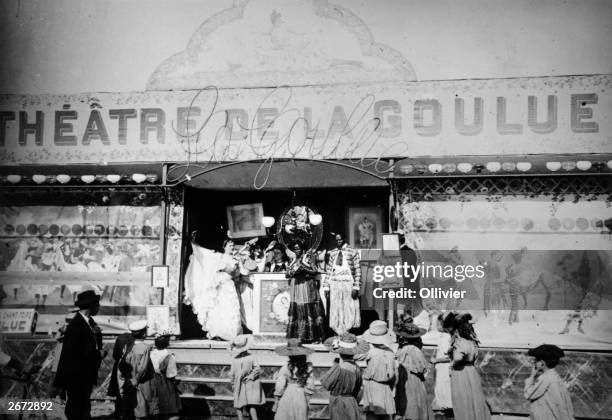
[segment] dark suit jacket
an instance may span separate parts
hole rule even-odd
[[[115,342],[112,355],[114,362],[112,373],[107,394],[115,397],[119,396],[119,386],[117,377],[118,365],[121,358],[126,347],[131,347],[134,343],[134,336],[130,333],[125,333],[118,336]]]
[[[78,387],[91,387],[97,383],[97,378],[101,360],[99,348],[101,348],[102,342],[102,338],[101,333],[94,333],[89,325],[82,315],[77,313],[67,326],[54,384],[55,387],[63,389]]]

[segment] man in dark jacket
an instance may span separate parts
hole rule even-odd
[[[92,317],[96,315],[100,307],[100,296],[95,294],[94,290],[88,290],[79,294],[75,303],[79,310],[66,328],[62,349],[55,379],[53,386],[67,390],[67,401],[65,413],[68,420],[86,420],[91,418],[90,412],[91,408],[90,397],[94,386],[97,382],[98,372],[102,359],[105,355],[102,346],[102,339],[101,330],[94,321]]]

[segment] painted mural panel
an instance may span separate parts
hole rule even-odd
[[[402,196],[400,223],[408,246],[419,250],[420,260],[426,264],[481,265],[485,273],[484,277],[458,281],[428,275],[421,278],[421,287],[453,288],[466,292],[463,299],[423,299],[424,311],[418,316],[419,322],[431,329],[425,340],[433,343],[437,335],[434,315],[443,310],[452,309],[471,312],[476,320],[475,326],[483,345],[521,347],[533,346],[545,342],[569,348],[612,349],[612,328],[608,322],[612,313],[612,237],[610,227],[612,211],[607,195],[576,199],[572,196],[556,199],[521,196],[503,196],[463,195],[458,199],[409,202],[408,195]]]
[[[150,287],[150,266],[161,263],[161,243],[160,238],[161,206],[21,206],[23,207],[0,207],[0,294],[2,307],[36,307],[39,313],[38,332],[47,332],[62,324],[73,304],[77,294],[86,289],[92,289],[101,295],[101,306],[98,322],[105,332],[126,329],[126,325],[132,318],[146,315],[146,305],[160,304],[161,294]],[[172,306],[176,306],[177,299],[173,299]]]

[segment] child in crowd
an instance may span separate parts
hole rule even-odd
[[[437,319],[437,328],[440,333],[435,355],[431,358],[435,368],[435,375],[434,398],[432,405],[433,409],[443,411],[449,416],[452,409],[452,404],[450,378],[450,360],[448,354],[450,348],[451,336],[446,328],[444,328],[444,321],[449,315],[456,316],[451,312],[447,312],[439,315]]]
[[[367,365],[363,373],[363,394],[361,403],[368,419],[389,420],[396,412],[395,403],[393,395],[393,386],[395,379],[395,356],[393,347],[395,347],[395,335],[389,331],[386,322],[379,320],[371,322],[368,330],[362,335],[362,339],[372,345],[366,355],[358,357],[367,361]]]
[[[450,328],[452,339],[449,354],[451,362],[451,393],[454,416],[455,420],[490,420],[491,416],[489,407],[482,389],[481,379],[474,365],[478,352],[478,346],[479,342],[471,322],[472,318],[470,314],[463,314],[456,317],[449,314],[445,319],[444,324],[445,328]]]
[[[528,351],[528,355],[534,357],[534,363],[533,370],[530,377],[525,381],[524,396],[530,401],[530,418],[534,420],[546,420],[550,419],[561,420],[573,420],[574,416],[573,407],[569,393],[563,381],[556,371],[556,367],[560,358],[564,357],[564,351],[557,346],[544,344]]]
[[[308,402],[310,397],[314,391],[314,381],[312,375],[313,368],[311,364],[307,362],[307,355],[313,351],[303,346],[298,339],[292,338],[288,339],[287,346],[281,346],[274,349],[280,355],[289,357],[288,363],[280,369],[276,376],[276,384],[274,393],[275,399],[273,410],[275,414],[274,420],[308,420]]]
[[[244,411],[249,411],[251,419],[258,420],[257,407],[265,404],[265,396],[259,379],[261,372],[260,368],[253,355],[248,352],[252,345],[252,335],[239,335],[233,339],[230,345],[230,350],[232,358],[232,362],[230,374],[232,379],[234,399],[234,408],[236,408],[238,420],[242,420]]]
[[[399,347],[396,356],[398,365],[397,382],[397,387],[395,397],[397,411],[403,420],[428,420],[433,419],[433,413],[427,399],[427,392],[425,388],[425,375],[427,371],[427,362],[421,350],[422,346],[422,341],[420,337],[426,333],[426,329],[417,327],[410,318],[407,322],[401,323],[395,331],[398,339]]]
[[[154,343],[155,347],[150,353],[150,357],[155,373],[153,379],[154,394],[157,400],[156,403],[158,407],[158,415],[157,419],[178,420],[178,416],[181,409],[181,402],[179,393],[176,382],[176,377],[178,373],[176,360],[173,354],[168,351],[171,333],[168,331],[163,331],[156,335]]]
[[[330,392],[329,407],[329,412],[330,420],[358,420],[362,418],[357,399],[362,385],[362,376],[360,367],[355,364],[354,356],[367,353],[369,349],[369,343],[357,339],[355,335],[346,333],[338,337],[332,337],[325,342],[332,352],[339,354],[340,358],[335,360],[333,366],[325,373],[321,379],[322,386]]]
[[[152,363],[150,358],[151,348],[145,341],[147,330],[147,320],[139,320],[131,323],[128,327],[133,335],[134,341],[132,345],[125,348],[122,356],[118,364],[118,384],[121,391],[122,409],[121,418],[125,420],[130,420],[136,418],[146,418],[158,414],[157,404],[150,404],[155,401],[155,390],[152,379],[154,374]]]

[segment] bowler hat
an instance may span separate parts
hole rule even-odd
[[[92,290],[87,290],[77,295],[77,299],[74,304],[76,306],[82,309],[91,306],[91,305],[100,301],[100,295],[98,295]]]

